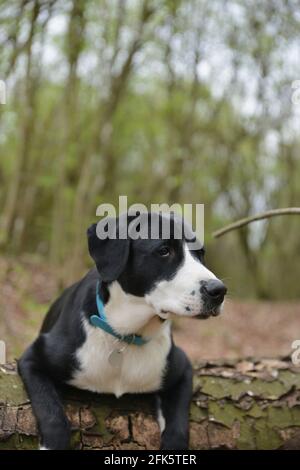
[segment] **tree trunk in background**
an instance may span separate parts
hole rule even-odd
[[[205,362],[195,368],[194,381],[194,395],[190,413],[190,449],[300,449],[300,367],[296,368],[288,359],[248,359],[246,360]],[[159,429],[154,416],[153,398],[147,395],[134,397],[127,395],[118,400],[109,395],[103,396],[68,388],[64,394],[66,411],[72,425],[72,449],[145,449],[154,450],[159,448],[160,440]],[[36,425],[27,396],[13,366],[3,366],[0,370],[0,449],[32,449],[38,446]]]
[[[73,153],[75,159],[79,157],[76,143],[78,130],[78,125],[80,114],[78,107],[78,88],[79,84],[77,71],[80,57],[84,44],[86,20],[85,17],[85,9],[86,5],[83,0],[74,0],[72,4],[68,28],[67,40],[66,45],[67,49],[68,69],[68,76],[65,94],[65,107],[66,135],[62,137],[63,143],[57,159],[57,183],[54,197],[53,216],[53,224],[50,254],[51,261],[54,263],[60,263],[62,259],[62,254],[64,247],[62,241],[66,239],[69,235],[66,228],[68,227],[68,210],[66,197],[67,181],[67,170],[68,156]]]
[[[15,221],[19,220],[20,226],[25,223],[22,214],[18,213],[18,206],[24,181],[24,177],[30,156],[32,141],[34,136],[36,115],[35,117],[36,97],[35,76],[33,71],[32,54],[32,48],[37,26],[37,22],[41,7],[40,3],[36,0],[33,5],[31,15],[30,28],[26,44],[26,55],[25,92],[24,114],[22,122],[21,141],[20,149],[17,156],[17,160],[14,173],[12,177],[4,207],[2,227],[3,231],[3,245],[13,240],[14,245],[14,235],[19,231]]]
[[[180,150],[180,155],[174,155],[174,149],[170,155],[169,170],[170,174],[173,178],[172,184],[169,190],[168,198],[171,203],[178,203],[182,198],[187,171],[186,169],[192,157],[194,151],[192,142],[194,134],[200,130],[195,127],[196,109],[200,95],[200,83],[198,69],[202,56],[202,32],[204,25],[202,20],[197,28],[193,46],[193,61],[192,66],[193,76],[187,96],[186,100],[188,104],[182,114],[178,113],[178,109],[173,107],[173,103],[176,93],[181,85],[180,80],[176,72],[176,68],[173,64],[174,59],[170,45],[174,34],[176,30],[176,21],[177,13],[175,4],[171,7],[172,11],[172,27],[169,42],[166,46],[165,56],[168,72],[168,90],[169,110],[167,120],[169,128],[169,146],[171,150],[177,139],[177,145]],[[202,11],[196,11],[201,16]]]
[[[22,253],[26,247],[29,225],[34,222],[32,219],[32,215],[35,208],[39,189],[38,179],[41,175],[47,147],[45,144],[45,137],[53,119],[54,115],[54,110],[48,114],[44,124],[44,131],[39,131],[40,123],[42,119],[39,114],[38,101],[40,88],[42,80],[43,69],[40,65],[42,61],[41,55],[31,58],[34,63],[34,71],[30,80],[31,87],[34,93],[31,106],[31,112],[35,114],[35,122],[34,122],[30,153],[23,176],[24,184],[18,207],[18,213],[17,217],[21,217],[22,221],[14,237],[14,248],[17,253]],[[47,15],[44,9],[45,18],[37,24],[36,29],[39,34],[39,38],[42,44],[44,44],[48,24],[52,17],[53,10],[56,0],[50,0],[47,5]],[[40,2],[37,2],[37,6],[40,6]],[[34,151],[38,148],[38,152]]]

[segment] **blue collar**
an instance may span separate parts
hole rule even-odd
[[[100,297],[99,292],[100,283],[98,280],[96,288],[96,302],[97,306],[98,314],[94,314],[90,316],[90,323],[95,327],[100,328],[109,334],[128,344],[133,344],[139,346],[145,345],[148,341],[139,335],[133,334],[123,336],[114,331],[108,322],[105,312],[103,303]]]

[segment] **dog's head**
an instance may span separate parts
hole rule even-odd
[[[88,230],[88,242],[90,254],[94,260],[102,280],[108,283],[117,282],[125,293],[144,298],[147,304],[151,305],[157,314],[163,317],[168,313],[201,318],[219,315],[227,289],[223,283],[210,271],[204,266],[204,248],[199,246],[190,250],[190,243],[194,236],[193,232],[183,220],[176,216],[150,213],[137,216],[123,215],[117,219],[104,219],[97,224],[92,225]],[[168,218],[169,232],[166,236],[162,228],[166,217]],[[154,237],[153,232],[154,224],[159,227]],[[116,229],[113,238],[108,227]],[[107,238],[103,237],[103,232],[107,232]],[[137,232],[144,236],[136,237]]]

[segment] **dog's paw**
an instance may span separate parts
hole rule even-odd
[[[61,435],[63,436],[54,436],[48,436],[47,438],[43,439],[42,443],[40,445],[39,450],[66,450],[70,449],[70,441],[68,437]]]
[[[41,433],[41,437],[40,450],[66,450],[70,448],[70,444],[71,434],[69,423],[67,421],[54,425],[52,424],[45,429],[45,426]]]
[[[161,445],[160,449],[163,450],[186,450],[188,449],[189,439],[187,434],[182,434],[178,433],[174,432],[176,433],[164,433],[162,436],[161,441]]]

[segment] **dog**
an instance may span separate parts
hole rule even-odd
[[[188,224],[177,216],[149,213],[138,222],[141,227],[147,226],[146,231],[149,237],[133,237],[128,227],[137,221],[137,217],[124,214],[113,220],[117,237],[98,238],[98,229],[109,224],[106,219],[92,225],[87,232],[89,253],[96,264],[83,279],[65,290],[49,309],[37,338],[18,360],[18,369],[30,399],[40,435],[40,449],[68,449],[70,444],[70,427],[60,397],[60,387],[65,384],[98,393],[113,394],[118,397],[124,394],[154,393],[157,410],[157,417],[161,432],[161,449],[180,450],[187,449],[189,444],[189,408],[192,396],[192,366],[184,352],[174,344],[171,332],[169,314],[202,319],[218,315],[222,308],[226,291],[225,285],[204,264],[204,248],[198,243],[197,249],[190,249],[190,241],[195,240],[195,236]],[[153,219],[160,225],[158,237],[151,238]],[[170,229],[168,236],[164,235],[161,226],[168,218]],[[126,225],[126,238],[119,236]],[[180,237],[176,235],[180,229],[184,228]]]

